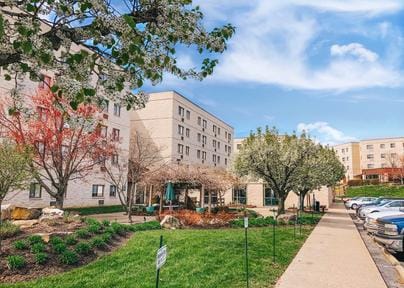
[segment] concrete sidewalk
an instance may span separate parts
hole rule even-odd
[[[275,287],[280,288],[380,288],[385,288],[387,287],[370,255],[348,213],[342,205],[334,205],[322,219],[313,231],[293,261],[279,280]]]

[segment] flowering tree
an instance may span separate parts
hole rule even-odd
[[[293,190],[299,197],[299,207],[302,211],[304,208],[304,201],[307,194],[308,193],[323,186],[333,186],[339,182],[344,177],[345,169],[335,154],[335,152],[327,147],[324,147],[319,144],[314,144],[312,141],[313,149],[312,148],[313,153],[309,154],[302,165],[300,166],[297,180],[294,184]]]
[[[199,8],[192,6],[192,0],[65,0],[61,1],[47,0],[0,0],[0,67],[7,71],[3,74],[6,80],[14,80],[17,85],[22,75],[29,75],[32,80],[40,80],[43,70],[52,71],[56,75],[55,82],[52,86],[53,92],[60,91],[71,103],[74,108],[84,101],[102,100],[105,95],[112,100],[130,107],[143,106],[145,98],[140,94],[136,95],[131,91],[138,91],[145,80],[155,83],[161,81],[164,73],[170,73],[184,79],[190,77],[202,79],[212,73],[216,64],[215,53],[222,53],[226,48],[226,41],[234,34],[234,27],[229,24],[208,32],[202,24],[203,15]],[[200,68],[190,68],[180,67],[175,56],[177,51],[191,48],[195,48],[201,62]]]
[[[148,138],[144,137],[139,133],[136,133],[131,136],[129,154],[127,158],[121,157],[118,161],[110,162],[105,167],[106,180],[111,184],[115,186],[117,194],[122,205],[127,212],[129,222],[132,223],[132,213],[131,213],[137,191],[137,185],[141,183],[145,178],[150,177],[161,170],[165,164],[160,154],[160,148],[155,146]]]
[[[241,176],[251,176],[263,179],[274,192],[279,201],[278,208],[278,215],[285,212],[285,201],[289,193],[296,184],[299,178],[300,169],[304,162],[314,151],[314,147],[311,140],[307,138],[304,134],[300,137],[296,135],[280,135],[276,129],[270,129],[267,127],[264,132],[260,129],[250,135],[244,142],[235,160],[235,170]]]
[[[34,177],[38,182],[50,195],[56,199],[56,207],[62,208],[69,181],[84,178],[98,165],[102,165],[115,148],[115,143],[107,140],[107,136],[100,133],[99,126],[102,120],[98,108],[90,104],[81,104],[74,110],[66,100],[58,97],[49,91],[44,90],[37,93],[28,104],[20,104],[18,111],[11,111],[11,116],[6,107],[14,107],[15,103],[3,103],[0,107],[0,124],[8,133],[10,138],[14,140],[17,144],[32,147],[33,157],[30,166]]]
[[[30,153],[28,149],[23,147],[17,146],[7,141],[0,141],[0,227],[2,223],[1,205],[4,199],[9,192],[15,189],[23,188],[30,176],[30,174],[28,171],[28,165],[30,161]],[[0,233],[0,255],[1,253],[1,235]]]

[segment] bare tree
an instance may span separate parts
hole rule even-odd
[[[404,154],[400,155],[399,155],[395,153],[388,153],[386,156],[389,166],[389,168],[393,168],[391,174],[394,180],[398,179],[403,186],[404,182]]]
[[[132,223],[132,210],[136,194],[137,185],[143,182],[146,178],[162,169],[165,165],[162,157],[161,156],[161,148],[152,143],[149,138],[143,137],[140,133],[136,133],[131,136],[129,153],[125,153],[125,151],[117,151],[108,162],[105,167],[106,180],[112,185],[116,186],[116,192],[122,205],[127,213],[129,222]]]

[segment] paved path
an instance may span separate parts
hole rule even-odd
[[[122,212],[119,212],[115,213],[94,214],[86,216],[87,217],[96,219],[100,221],[104,220],[115,221],[121,223],[128,224],[128,216],[126,215]],[[156,220],[156,216],[137,216],[133,215],[132,217],[133,223],[142,223],[146,221],[151,221]]]
[[[343,207],[343,205],[336,205],[325,215],[313,231],[293,261],[279,280],[275,287],[280,288],[384,288],[387,287],[371,257],[348,213]]]

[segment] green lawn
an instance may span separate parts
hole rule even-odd
[[[49,277],[32,282],[10,285],[0,284],[0,287],[78,287],[82,288],[89,287],[155,287],[155,253],[159,243],[159,238],[162,233],[168,248],[168,260],[161,272],[161,278],[160,287],[185,287],[200,288],[233,287],[245,287],[244,260],[244,229],[213,229],[207,230],[146,231],[136,233],[126,245],[111,255],[105,256],[88,265],[66,273]],[[272,227],[254,228],[249,229],[250,287],[269,287],[276,282],[293,258],[311,231],[313,227],[303,227],[302,236],[298,236],[294,239],[293,226],[277,226],[276,264],[272,264]]]
[[[380,197],[378,196],[393,197],[404,197],[404,186],[399,186],[377,185],[366,185],[368,186],[349,187],[347,190],[346,196],[350,197],[361,196]]]

